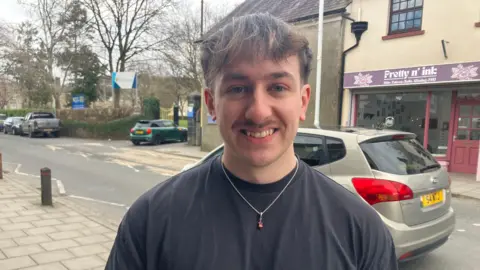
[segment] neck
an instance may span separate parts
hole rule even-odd
[[[273,162],[264,166],[259,167],[253,166],[248,162],[233,155],[232,156],[226,148],[222,157],[222,161],[227,169],[233,174],[239,178],[251,183],[258,184],[267,184],[276,182],[280,180],[290,173],[294,169],[297,164],[297,159],[293,150],[293,146],[280,157],[280,158]]]

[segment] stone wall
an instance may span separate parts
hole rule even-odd
[[[63,121],[68,120],[72,120],[85,122],[90,123],[103,123],[118,119],[124,118],[132,115],[134,109],[130,107],[121,107],[116,109],[112,108],[90,108],[82,110],[62,109],[58,109],[56,115],[59,119]]]

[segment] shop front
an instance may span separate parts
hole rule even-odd
[[[354,126],[370,128],[386,128],[400,130],[415,133],[419,142],[450,171],[473,174],[477,172],[480,136],[480,62],[427,66],[398,69],[345,73],[344,86],[352,95],[352,106],[345,108],[350,110],[350,122]]]

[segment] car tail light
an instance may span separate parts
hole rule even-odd
[[[152,131],[149,127],[147,130],[147,134],[151,134]]]
[[[392,140],[402,140],[406,138],[405,135],[393,135],[392,138]]]
[[[413,198],[413,192],[408,186],[398,182],[391,181],[372,178],[353,178],[352,182],[356,190],[362,198],[364,198],[371,206],[377,203],[386,202],[408,200]]]
[[[134,132],[134,128],[131,128],[130,131],[130,133],[133,133]]]

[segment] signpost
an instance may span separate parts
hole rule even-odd
[[[85,95],[83,94],[72,94],[72,109],[75,110],[81,110],[85,109]]]

